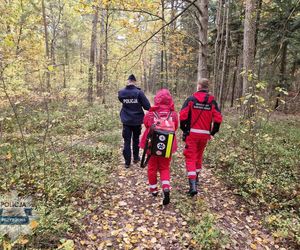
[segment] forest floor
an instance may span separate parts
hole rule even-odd
[[[183,143],[179,144],[178,152],[174,154],[171,169],[171,204],[162,207],[162,194],[154,198],[148,193],[147,170],[135,165],[126,170],[121,155],[121,136],[118,109],[97,105],[88,109],[84,105],[67,108],[52,104],[51,109],[51,129],[48,133],[47,143],[43,146],[43,140],[47,126],[47,112],[42,108],[34,108],[22,118],[26,132],[26,143],[30,153],[30,164],[33,171],[28,175],[21,137],[13,119],[6,119],[2,126],[9,132],[2,134],[3,143],[0,144],[0,154],[5,156],[0,163],[4,171],[0,176],[1,192],[6,193],[14,189],[25,195],[31,195],[37,204],[41,217],[33,234],[18,244],[22,250],[24,245],[30,249],[109,249],[281,249],[299,249],[300,220],[298,211],[300,194],[299,181],[299,118],[291,117],[267,124],[255,140],[258,168],[253,168],[249,150],[252,146],[248,136],[240,131],[245,127],[237,127],[228,120],[223,126],[220,134],[208,145],[204,159],[205,164],[201,176],[198,196],[191,198],[185,195],[188,187],[183,154]],[[3,116],[9,118],[9,110],[3,110]],[[37,118],[32,120],[33,113]],[[16,164],[23,167],[16,168]],[[46,204],[43,197],[47,197]]]
[[[161,191],[158,197],[152,197],[147,189],[147,169],[141,169],[136,163],[127,170],[121,162],[110,176],[105,188],[101,188],[97,194],[95,194],[93,204],[98,202],[99,206],[82,220],[85,230],[72,236],[77,249],[183,249],[287,249],[276,242],[269,231],[262,226],[261,219],[261,212],[252,209],[229,189],[224,183],[215,177],[210,168],[205,167],[201,174],[201,182],[198,195],[193,198],[188,198],[185,193],[187,188],[183,158],[178,152],[173,162],[171,175],[173,186],[171,194],[171,203],[167,206],[162,206],[162,196]],[[88,204],[81,204],[87,207]]]

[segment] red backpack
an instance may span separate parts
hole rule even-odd
[[[151,155],[154,155],[166,158],[170,158],[172,154],[172,148],[175,135],[175,124],[172,120],[171,116],[172,112],[169,112],[166,118],[162,118],[157,112],[154,112],[154,123],[151,127],[148,136],[141,163],[141,167],[145,167],[150,159]],[[148,153],[148,156],[145,162],[146,153]]]

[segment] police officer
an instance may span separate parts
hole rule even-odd
[[[188,193],[191,197],[197,194],[198,175],[202,167],[202,160],[204,151],[208,141],[213,136],[219,131],[219,128],[222,121],[222,116],[214,96],[209,94],[209,80],[205,78],[201,78],[198,82],[197,87],[197,91],[185,101],[180,112],[180,127],[183,132],[184,138],[186,144],[184,152],[186,167],[190,188]]]
[[[150,109],[150,105],[149,101],[141,89],[136,86],[136,78],[132,73],[128,78],[127,86],[118,92],[118,98],[122,104],[122,108],[120,113],[120,117],[123,124],[123,130],[122,135],[124,139],[124,145],[123,154],[125,161],[125,166],[126,168],[130,167],[131,161],[131,139],[132,143],[133,162],[137,164],[140,160],[139,155],[139,137],[141,133],[141,124],[143,123],[144,113],[143,109],[148,110]]]

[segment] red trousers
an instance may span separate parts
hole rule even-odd
[[[170,189],[170,166],[171,158],[166,158],[153,155],[152,155],[148,163],[148,176],[149,186],[150,192],[157,192],[157,172],[159,172],[162,185],[162,189]]]
[[[186,139],[186,146],[184,152],[185,159],[188,178],[191,179],[196,179],[197,173],[199,173],[202,167],[203,154],[208,141],[208,139],[197,136],[189,135]]]

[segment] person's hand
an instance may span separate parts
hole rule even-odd
[[[182,137],[182,141],[184,141],[185,142],[187,137],[189,134],[189,132],[183,132]]]

